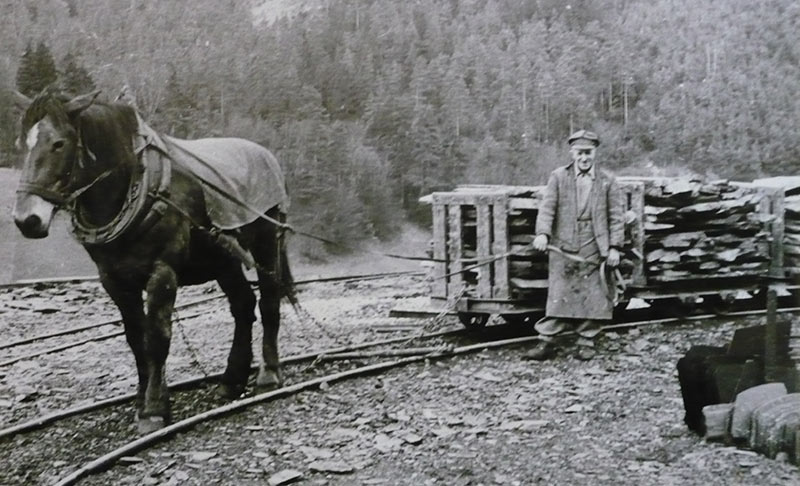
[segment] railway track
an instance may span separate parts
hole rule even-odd
[[[168,427],[144,436],[138,436],[132,424],[131,395],[115,397],[1,430],[0,435],[0,452],[15,464],[25,463],[24,453],[21,458],[15,450],[29,441],[82,444],[80,448],[61,448],[47,464],[69,465],[70,472],[57,478],[56,485],[71,485],[90,475],[100,473],[118,462],[182,432],[186,432],[200,424],[341,381],[379,374],[386,371],[426,360],[442,360],[474,352],[529,343],[539,339],[519,326],[503,324],[487,328],[481,333],[470,332],[458,326],[437,332],[393,338],[346,347],[335,347],[286,358],[283,362],[288,385],[265,393],[250,393],[233,402],[224,402],[216,398],[212,384],[218,376],[199,377],[172,385],[175,422]],[[657,320],[624,323],[608,326],[606,331],[617,331],[628,328],[676,323],[682,319],[670,318]],[[758,314],[757,310],[736,313],[740,316]],[[707,319],[713,316],[705,315],[688,318],[692,320]],[[36,473],[29,469],[30,479],[36,478]]]
[[[231,403],[224,403],[216,399],[212,385],[217,375],[190,378],[174,384],[173,406],[175,422],[171,426],[143,437],[138,437],[132,424],[132,394],[125,394],[41,416],[0,430],[0,449],[16,468],[29,468],[24,474],[17,469],[13,474],[17,477],[26,477],[32,483],[48,473],[25,464],[43,464],[41,458],[28,458],[24,451],[25,444],[43,441],[61,446],[54,448],[55,456],[44,465],[58,465],[66,472],[50,478],[49,484],[74,484],[88,475],[96,473],[177,433],[185,431],[202,423],[271,401],[318,388],[328,383],[355,378],[426,360],[440,360],[493,347],[514,346],[538,339],[530,335],[524,326],[498,325],[490,326],[480,334],[469,334],[458,326],[453,329],[414,337],[408,335],[351,346],[339,346],[288,357],[284,361],[288,386],[265,394],[251,394]],[[613,330],[711,318],[712,314],[686,317],[651,319],[619,323],[608,329]],[[765,312],[759,309],[730,312],[732,317],[752,315]],[[462,342],[465,337],[495,340],[492,342]],[[782,310],[794,312],[800,309],[792,308]],[[82,444],[79,449],[69,444]]]
[[[15,450],[28,441],[72,442],[82,444],[80,449],[69,448],[57,450],[57,455],[45,463],[68,463],[72,465],[84,464],[59,480],[56,484],[73,484],[86,475],[107,468],[122,457],[135,453],[169,436],[210,420],[250,407],[319,387],[321,385],[372,374],[427,359],[440,359],[486,348],[536,340],[534,336],[525,336],[489,343],[483,342],[462,346],[456,346],[452,340],[470,334],[459,327],[420,335],[398,337],[345,347],[337,347],[297,356],[288,357],[283,362],[287,386],[265,393],[248,395],[236,401],[228,403],[217,399],[212,384],[218,376],[200,377],[175,384],[173,389],[173,411],[176,421],[168,427],[139,438],[132,424],[132,395],[124,395],[67,410],[0,430],[0,451],[15,465],[25,464],[26,457]],[[353,353],[373,347],[372,353],[365,353],[362,358],[345,360],[337,359],[344,353]],[[412,343],[416,346],[408,351],[409,356],[385,360],[382,355],[403,354],[397,346],[407,346]],[[43,475],[28,469],[29,480]],[[428,345],[421,351],[418,346],[424,343]]]
[[[22,338],[8,342],[0,343],[0,350],[6,350],[36,343],[41,343],[53,339],[113,325],[118,326],[122,325],[122,320],[117,318],[99,321],[95,323],[73,327],[52,332]],[[299,286],[317,283],[365,281],[375,279],[406,275],[417,275],[422,273],[416,272],[386,272],[381,273],[319,278],[299,280],[294,283]],[[175,312],[188,310],[198,306],[224,299],[225,295],[220,292],[216,292],[211,295],[186,302],[175,306]],[[63,285],[75,282],[94,281],[94,278],[77,279],[39,280],[24,284],[5,285],[6,288],[17,288],[28,285]],[[63,345],[52,351],[45,351],[40,354],[47,354],[83,344],[87,342],[106,339],[123,335],[121,332],[95,336]],[[0,367],[12,364],[19,360],[13,359],[11,360],[0,361]],[[189,316],[177,316],[177,320],[192,319],[195,315]],[[35,356],[26,356],[18,359],[28,359]]]

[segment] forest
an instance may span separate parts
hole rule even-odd
[[[257,141],[275,152],[285,170],[293,205],[290,218],[294,225],[340,242],[390,238],[407,221],[425,224],[431,208],[417,203],[420,196],[464,183],[543,184],[550,170],[568,161],[565,139],[574,129],[587,128],[599,133],[602,143],[598,157],[601,165],[619,175],[685,175],[740,180],[795,173],[800,162],[800,28],[800,4],[795,0],[554,0],[326,0],[276,19],[263,17],[262,1],[208,0],[157,2],[142,0],[6,0],[0,6],[0,166],[14,166],[20,157],[14,148],[19,114],[12,105],[11,88],[32,96],[51,82],[75,93],[101,88],[104,99],[114,99],[124,87],[153,127],[179,137],[237,136]],[[309,254],[319,249],[307,241]]]

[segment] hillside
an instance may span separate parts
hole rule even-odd
[[[786,0],[707,2],[687,0],[472,0],[419,0],[412,2],[361,0],[222,2],[215,0],[167,2],[89,0],[57,2],[35,0],[0,4],[0,84],[35,94],[52,79],[78,93],[100,88],[108,99],[128,85],[145,119],[158,130],[184,138],[231,135],[254,140],[273,150],[283,167],[293,201],[292,222],[305,231],[350,244],[364,240],[392,238],[408,220],[427,225],[431,212],[418,204],[419,196],[465,183],[542,184],[550,171],[567,160],[563,139],[576,128],[592,128],[603,139],[598,158],[604,167],[622,175],[694,173],[711,178],[750,179],[796,173],[800,154],[800,98],[795,95],[800,66],[800,3]],[[10,165],[18,123],[8,97],[0,89],[0,165]],[[323,258],[332,248],[303,241],[301,251],[310,258]]]
[[[323,0],[265,0],[256,2],[257,5],[252,8],[252,13],[256,24],[263,23],[269,24],[282,17],[292,17],[298,13],[303,12],[322,6]]]

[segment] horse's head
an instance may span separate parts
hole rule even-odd
[[[52,218],[57,208],[65,204],[76,187],[78,167],[81,163],[81,142],[77,119],[78,115],[92,104],[99,92],[70,98],[51,89],[46,89],[32,100],[18,93],[18,106],[24,109],[17,146],[24,154],[23,162],[14,211],[14,221],[26,238],[43,238],[47,236]]]

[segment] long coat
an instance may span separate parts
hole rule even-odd
[[[621,249],[624,242],[624,204],[621,192],[613,175],[596,168],[587,203],[584,208],[579,208],[574,164],[570,164],[552,171],[536,219],[536,234],[547,234],[551,244],[592,263],[577,263],[551,250],[549,257],[549,267],[547,315],[553,317],[592,319],[611,319],[613,304],[599,272],[599,263],[607,257],[609,248]],[[590,220],[579,222],[582,209],[590,213]]]

